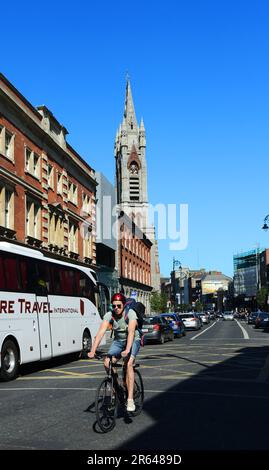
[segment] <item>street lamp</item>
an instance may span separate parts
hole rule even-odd
[[[267,231],[269,228],[268,224],[269,220],[269,213],[264,219],[264,224],[262,228],[263,230]]]
[[[173,257],[173,273],[175,271],[175,267],[177,266],[181,267],[181,262],[180,261],[175,259],[175,257]]]

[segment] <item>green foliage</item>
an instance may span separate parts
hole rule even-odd
[[[198,312],[203,311],[203,304],[199,301],[197,301],[195,305],[195,311]]]
[[[268,288],[265,287],[261,287],[257,294],[257,301],[259,308],[263,310],[267,310],[267,304],[268,292]]]
[[[157,292],[152,292],[151,297],[150,304],[151,302],[151,311],[154,312],[159,313],[163,313],[167,311],[167,303],[168,299],[166,294],[161,294]]]

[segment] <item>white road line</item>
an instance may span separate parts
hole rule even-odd
[[[245,331],[245,327],[244,329],[241,324],[235,319],[236,322],[241,329],[243,333],[244,339],[248,340],[250,339],[248,334],[246,330]]]
[[[190,339],[191,341],[197,338],[207,331],[214,326],[217,322],[214,322],[213,324],[204,330],[202,332],[191,338]]]
[[[81,390],[92,391],[96,391],[96,387],[94,388],[79,387],[73,388],[65,387],[59,388],[61,387],[30,387],[24,388],[18,387],[16,388],[7,388],[1,389],[0,387],[0,391],[37,391],[50,390],[48,391],[56,390],[54,391],[61,390],[68,390],[72,391],[77,390],[83,391]]]

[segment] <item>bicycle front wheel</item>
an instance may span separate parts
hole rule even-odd
[[[134,416],[138,416],[141,412],[143,407],[144,397],[144,387],[142,377],[139,371],[135,369],[134,393],[135,412],[130,413]]]
[[[117,407],[117,398],[112,382],[111,378],[105,378],[100,384],[97,390],[96,394],[95,405],[95,409],[97,422],[101,430],[106,433],[110,431],[114,428],[116,423]]]

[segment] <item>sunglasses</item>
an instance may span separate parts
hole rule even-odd
[[[112,304],[113,309],[117,308],[121,308],[122,306],[122,304]]]

